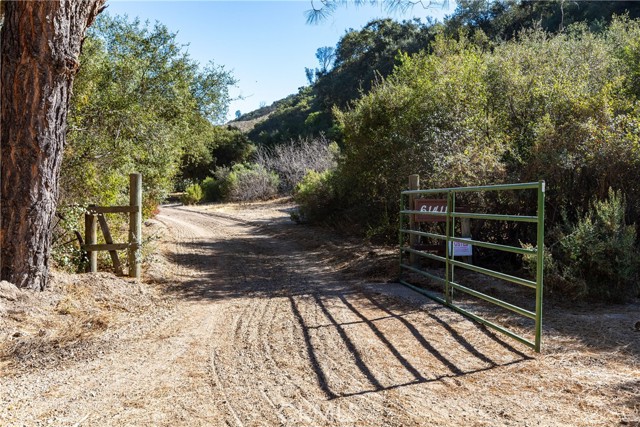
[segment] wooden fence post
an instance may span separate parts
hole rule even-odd
[[[97,244],[97,222],[96,217],[91,211],[91,204],[88,210],[85,214],[85,243],[88,245],[93,245]],[[86,250],[89,263],[86,267],[86,271],[93,273],[97,272],[97,251]]]
[[[413,174],[409,176],[409,190],[418,190],[420,186],[418,174]],[[411,234],[409,235],[410,247],[414,249],[419,240],[418,236]],[[414,231],[417,227],[416,226],[415,215],[411,214],[409,217],[409,229]],[[411,194],[409,197],[409,210],[415,210],[415,195]],[[410,253],[410,265],[415,266],[417,263],[417,257],[414,253]]]
[[[142,179],[139,173],[130,174],[130,207],[136,207],[135,211],[130,212],[129,231],[129,277],[141,278],[141,250],[142,238],[141,234],[142,224]]]

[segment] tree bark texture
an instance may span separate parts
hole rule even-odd
[[[0,104],[0,196],[0,276],[22,288],[42,290],[47,286],[49,265],[52,221],[55,215],[58,192],[58,179],[65,141],[67,113],[73,80],[79,66],[79,57],[86,30],[104,6],[105,0],[62,0],[58,1],[5,1],[4,21],[1,37]]]

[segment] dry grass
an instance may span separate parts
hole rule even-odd
[[[53,274],[50,289],[41,293],[18,291],[19,298],[15,301],[6,302],[4,310],[0,311],[0,361],[5,371],[28,367],[41,367],[54,362],[91,356],[100,350],[100,346],[97,342],[107,329],[114,330],[121,326],[131,317],[164,303],[153,289],[132,280],[116,277],[109,273],[74,275],[59,272]]]

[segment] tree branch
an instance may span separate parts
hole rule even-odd
[[[379,5],[384,6],[386,11],[390,13],[399,12],[403,13],[419,4],[425,9],[436,7],[445,7],[449,5],[449,0],[354,0],[350,1],[346,0],[310,0],[311,8],[305,12],[306,18],[308,24],[319,24],[330,16],[340,7],[346,6],[351,3],[357,7],[365,4],[374,5]]]

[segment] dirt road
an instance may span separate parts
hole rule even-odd
[[[286,206],[272,205],[268,208],[250,207],[231,209],[164,207],[156,219],[166,227],[165,254],[169,277],[161,287],[172,307],[132,318],[130,324],[106,335],[93,355],[3,376],[0,385],[0,425],[121,426],[415,426],[448,425],[483,426],[598,426],[640,422],[640,399],[637,350],[580,347],[560,332],[549,339],[556,349],[542,357],[394,284],[374,284],[347,278],[330,261],[332,254],[308,244],[316,236],[287,221]],[[575,352],[561,346],[571,341]]]

